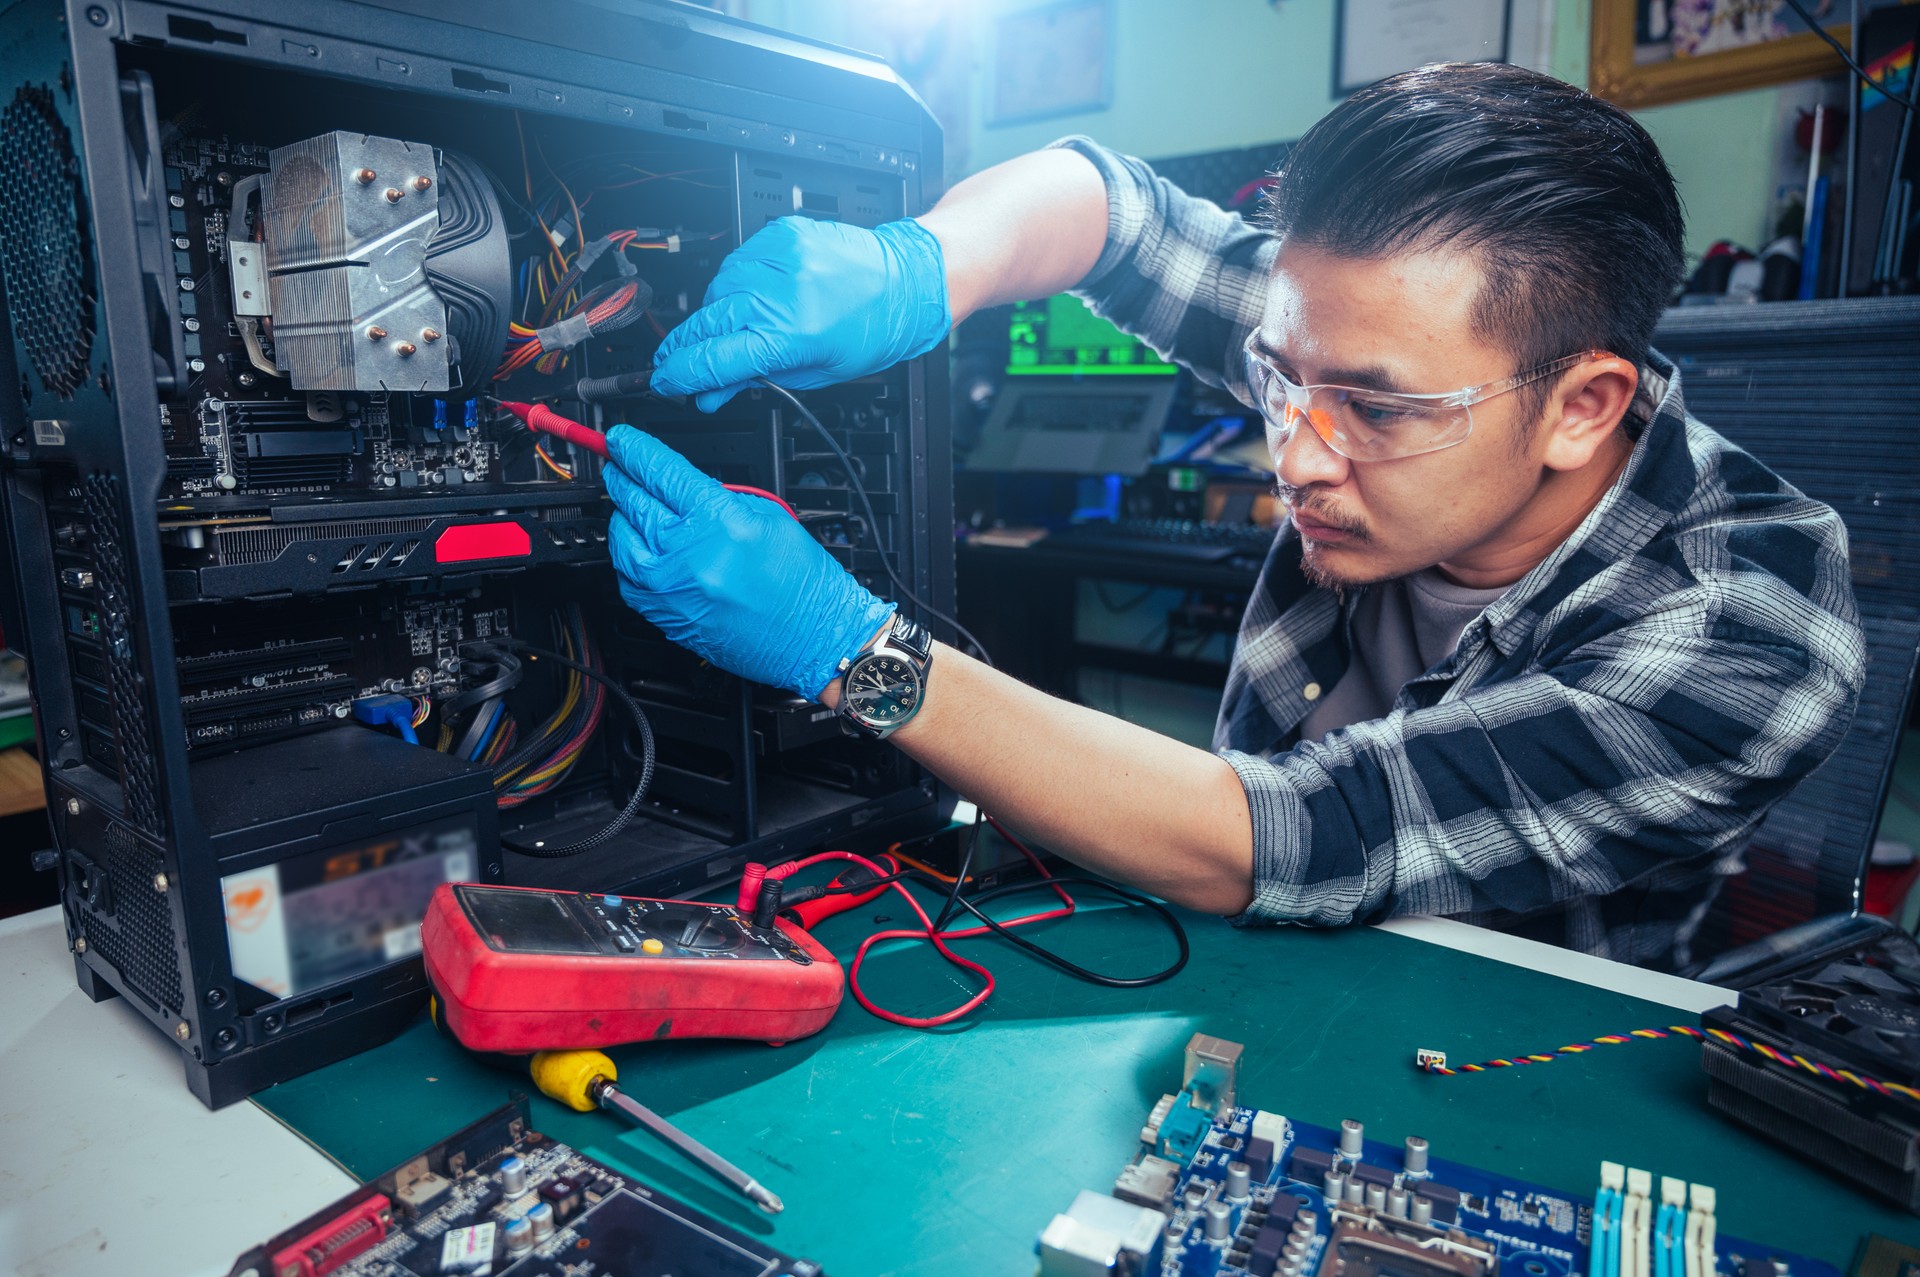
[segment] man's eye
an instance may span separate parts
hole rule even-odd
[[[1407,423],[1419,415],[1416,411],[1405,405],[1356,397],[1349,400],[1349,410],[1359,422],[1373,428],[1390,427]]]

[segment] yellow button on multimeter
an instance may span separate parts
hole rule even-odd
[[[644,940],[640,946],[643,952],[652,955],[657,955],[664,952],[665,945],[659,939],[650,937]]]

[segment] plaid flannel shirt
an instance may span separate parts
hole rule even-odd
[[[1866,662],[1851,589],[1845,529],[1838,517],[1687,414],[1675,369],[1656,354],[1628,427],[1636,442],[1624,473],[1571,536],[1466,628],[1453,654],[1402,689],[1388,715],[1303,743],[1296,731],[1312,700],[1339,681],[1347,666],[1357,589],[1340,594],[1308,583],[1291,526],[1276,536],[1239,634],[1213,744],[1242,780],[1252,817],[1254,903],[1237,921],[1339,925],[1411,914],[1446,915],[1625,961],[1661,966],[1685,962],[1692,933],[1764,812],[1838,746],[1860,694]],[[1109,194],[1108,242],[1081,290],[1098,312],[1246,402],[1241,345],[1259,320],[1276,241],[1238,217],[1179,191],[1140,162],[1076,138],[1063,141],[1099,167]]]

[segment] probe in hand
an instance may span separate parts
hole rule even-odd
[[[550,435],[581,447],[608,462],[612,461],[605,434],[556,413],[545,405],[514,401],[492,400],[501,408],[512,415],[532,432]],[[797,520],[800,516],[789,503],[773,492],[748,485],[722,484],[727,490],[772,501]]]

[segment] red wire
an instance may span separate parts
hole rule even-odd
[[[799,516],[795,508],[782,498],[773,492],[749,485],[723,484],[726,489],[732,492],[756,497],[771,501],[779,506],[789,515],[798,521]]]
[[[499,401],[500,405],[535,433],[549,434],[580,446],[604,460],[612,461],[604,434],[564,417],[543,406],[513,401]],[[773,492],[748,485],[722,484],[727,490],[771,501],[779,506],[790,516],[798,521],[799,515],[792,505]]]
[[[904,899],[922,925],[919,929],[897,928],[876,932],[864,938],[847,968],[848,988],[857,1003],[874,1016],[905,1027],[930,1028],[950,1023],[976,1010],[991,996],[996,983],[989,969],[954,952],[946,942],[983,936],[996,930],[986,925],[956,930],[936,931],[929,915],[901,882],[887,884]],[[867,996],[860,984],[860,970],[872,946],[890,939],[925,939],[943,958],[985,980],[984,987],[957,1007],[930,1017],[908,1016],[880,1007]],[[1002,921],[1000,927],[1014,927],[1071,916],[1077,907],[1069,894],[1060,886],[1030,848],[989,816],[987,822],[1021,852],[1063,902],[1061,907]],[[846,851],[832,850],[769,868],[764,877],[782,880],[805,868],[828,861],[846,861],[863,866],[880,878],[889,874],[873,861]]]

